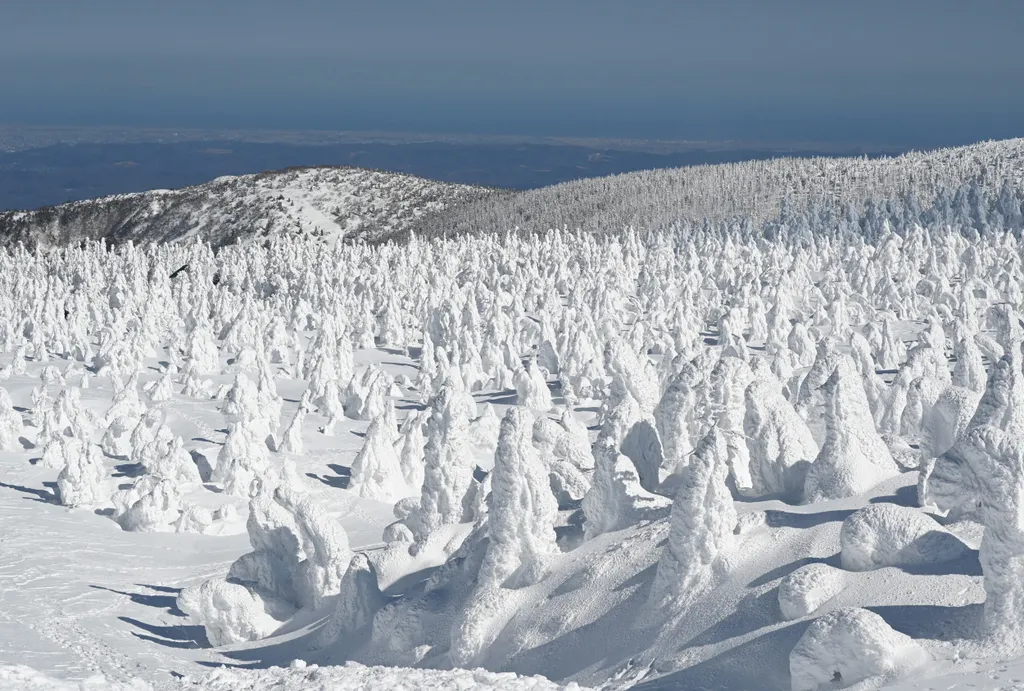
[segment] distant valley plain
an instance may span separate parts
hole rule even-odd
[[[177,188],[204,183],[220,176],[245,174],[296,166],[352,166],[411,174],[440,181],[512,189],[533,189],[577,178],[594,177],[639,170],[793,156],[878,155],[900,153],[899,148],[718,142],[672,142],[621,140],[518,139],[509,137],[403,136],[345,133],[175,132],[168,130],[39,129],[0,127],[0,211],[33,208],[121,193]]]

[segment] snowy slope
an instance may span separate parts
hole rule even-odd
[[[6,244],[37,242],[46,245],[73,243],[85,239],[105,239],[109,242],[165,242],[200,236],[213,245],[284,235],[308,234],[331,239],[341,237],[373,240],[400,235],[422,214],[436,212],[447,206],[488,195],[484,189],[432,181],[405,175],[352,168],[329,167],[292,169],[235,177],[225,177],[197,186],[175,190],[156,190],[77,202],[37,210],[0,213],[0,237]]]
[[[522,192],[503,192],[495,197],[460,205],[434,217],[425,218],[419,226],[429,234],[470,233],[485,229],[502,231],[517,228],[539,231],[564,228],[617,233],[628,227],[657,231],[678,223],[718,222],[729,219],[756,224],[776,218],[784,208],[801,211],[811,202],[845,213],[850,204],[860,213],[869,198],[881,203],[913,194],[923,207],[931,203],[938,189],[954,190],[973,181],[997,187],[1005,181],[1018,191],[1024,184],[1024,138],[923,152],[914,152],[891,158],[791,158],[643,171],[574,181]]]

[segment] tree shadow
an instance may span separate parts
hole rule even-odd
[[[913,575],[949,575],[984,576],[978,550],[969,549],[965,555],[957,559],[943,562],[916,565],[900,566],[900,570]],[[955,536],[949,536],[953,539],[958,540]]]
[[[791,512],[780,510],[770,509],[765,511],[765,522],[770,527],[787,527],[799,529],[806,529],[816,527],[828,522],[841,522],[854,513],[856,509],[846,509],[826,511],[814,513],[803,513]]]
[[[657,562],[640,571],[621,583],[614,587],[612,591],[622,591],[637,587],[648,586],[654,579],[657,569]]]
[[[181,592],[182,589],[173,587],[144,584],[135,584],[141,587],[158,592],[171,593],[176,595]]]
[[[117,619],[146,632],[146,634],[133,631],[133,635],[141,639],[167,647],[183,649],[208,648],[210,644],[203,626],[193,625],[182,625],[162,626],[149,624],[130,617],[121,616]]]
[[[898,605],[870,606],[865,608],[881,616],[892,628],[913,638],[945,641],[976,638],[980,635],[983,623],[984,605],[980,603],[961,606],[924,605]]]
[[[215,669],[239,669],[243,670],[247,669],[251,670],[260,669],[263,667],[258,663],[246,664],[232,664],[220,662],[201,660],[195,662],[195,664],[206,668]]]
[[[840,554],[837,553],[827,558],[815,557],[806,557],[798,559],[770,570],[759,576],[748,583],[748,587],[758,587],[784,577],[804,566],[815,563],[821,563],[837,568],[841,568]]]
[[[480,402],[500,405],[515,405],[517,402],[517,393],[515,390],[507,389],[505,390],[492,392],[485,394],[480,397]]]
[[[402,595],[429,579],[441,566],[432,566],[426,567],[417,571],[405,574],[389,585],[382,592],[389,597],[397,597]]]
[[[396,405],[396,410],[409,411],[422,411],[427,409],[427,404],[412,401],[408,401]]]
[[[656,679],[638,683],[632,689],[646,691],[675,691],[686,689],[709,691],[732,691],[736,689],[755,689],[763,691],[790,689],[791,683],[787,655],[778,654],[780,650],[792,650],[809,625],[811,621],[800,621],[768,632],[763,635],[689,667]],[[764,664],[751,664],[751,660],[761,660]]]
[[[114,466],[114,473],[112,473],[112,477],[119,478],[125,477],[130,478],[136,478],[140,477],[146,473],[144,466],[140,463],[124,463]]]
[[[917,508],[919,505],[916,485],[908,485],[895,490],[894,494],[874,497],[869,500],[870,503],[888,503],[911,508]]]
[[[56,492],[56,482],[44,482],[43,485],[49,489],[34,488],[2,482],[0,482],[0,487],[11,489],[30,495],[23,498],[43,503],[54,504],[58,503]]]
[[[338,489],[348,489],[351,482],[351,468],[335,464],[328,463],[327,467],[336,474],[334,475],[320,475],[310,472],[305,473],[307,477],[317,480],[330,487]]]
[[[765,627],[778,623],[780,617],[778,607],[778,589],[771,589],[759,594],[750,593],[741,600],[730,614],[696,636],[686,643],[686,647],[694,647],[710,645],[753,632]]]
[[[601,617],[589,623],[570,630],[538,646],[523,649],[515,653],[503,667],[503,671],[510,671],[522,674],[538,674],[537,670],[551,667],[552,661],[557,660],[557,676],[561,678],[573,676],[589,668],[615,664],[615,662],[640,654],[647,649],[654,632],[637,630],[635,636],[617,637],[610,635],[610,629],[623,630],[630,629],[638,614],[643,611],[641,604],[646,600],[650,584],[650,578],[634,594],[616,605]],[[692,688],[685,686],[677,686],[672,688]]]
[[[165,610],[167,613],[175,616],[184,617],[185,613],[178,608],[176,602],[180,589],[167,589],[159,592],[172,593],[174,594],[161,594],[131,593],[97,585],[89,585],[93,589],[106,591],[127,597],[134,603],[146,606]]]

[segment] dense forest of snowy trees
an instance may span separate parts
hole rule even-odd
[[[983,213],[1014,198],[1019,202],[1024,181],[1024,140],[1016,139],[879,159],[823,158],[785,158],[729,164],[653,170],[564,183],[522,193],[510,193],[450,207],[443,212],[427,216],[414,228],[427,235],[477,233],[482,229],[545,231],[552,228],[613,232],[626,228],[657,229],[678,225],[733,223],[759,225],[776,218],[791,219],[793,215],[807,217],[808,227],[818,230],[834,227],[830,221],[845,222],[850,215],[862,215],[869,226],[881,215],[897,215],[909,222],[917,221],[922,208],[933,208],[945,219]]]
[[[639,682],[669,675],[684,687],[716,674],[742,685],[763,673],[765,688],[819,689],[894,678],[951,654],[939,631],[902,632],[899,623],[866,609],[881,592],[893,598],[928,581],[940,598],[952,597],[938,583],[963,577],[963,562],[978,554],[985,600],[983,622],[962,637],[977,655],[1024,649],[1024,450],[1019,442],[1024,423],[1024,241],[1018,141],[879,162],[787,161],[636,175],[624,189],[614,179],[561,186],[536,197],[539,207],[493,208],[507,222],[546,218],[545,203],[565,211],[546,233],[463,234],[373,245],[288,237],[215,249],[201,241],[145,247],[89,244],[52,250],[0,250],[0,380],[37,377],[30,410],[20,412],[0,389],[0,446],[10,450],[30,428],[42,465],[58,473],[56,499],[67,507],[104,510],[123,530],[211,534],[236,516],[232,498],[246,502],[250,547],[225,572],[183,589],[176,604],[215,646],[258,642],[292,622],[320,621],[302,656],[325,661],[542,673],[559,680]],[[367,423],[346,489],[314,490],[296,465],[312,435],[336,435],[354,420]],[[341,492],[394,507],[378,547],[356,550],[331,504]],[[215,458],[193,453],[170,414],[184,401],[217,402],[225,436]],[[723,653],[758,637],[768,646],[751,668]],[[141,469],[129,484],[115,489],[109,458],[127,458]],[[83,393],[107,390],[110,408],[96,416],[83,404]],[[774,603],[738,624],[752,596]],[[387,355],[409,357],[416,370],[397,373]],[[709,219],[691,223],[676,216],[683,203]],[[885,568],[898,587],[880,588],[870,574]],[[608,233],[557,230],[591,220]],[[299,382],[302,399],[286,401],[279,386]],[[615,208],[595,206],[589,195],[607,196]],[[472,206],[460,222],[483,223]]]

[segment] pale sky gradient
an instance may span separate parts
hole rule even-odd
[[[581,136],[815,140],[875,144],[930,144],[1024,135],[1024,3],[1020,0],[763,1],[483,0],[378,0],[362,2],[299,0],[0,0],[0,122],[19,124],[117,124],[165,126],[378,130]]]

